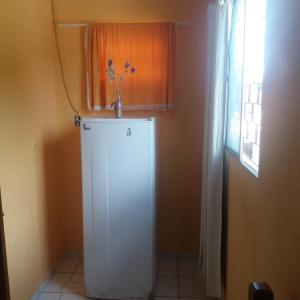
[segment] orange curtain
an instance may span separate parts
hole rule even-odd
[[[116,73],[123,74],[123,79],[117,83],[120,89],[123,107],[125,109],[146,110],[144,109],[159,110],[165,110],[172,109],[174,105],[175,43],[175,24],[171,23],[119,24],[107,24],[89,24],[87,36],[87,105],[89,110],[111,109],[111,105],[116,97],[116,83],[110,80],[106,73],[108,66],[108,60],[112,60]],[[127,61],[137,70],[132,74],[130,71],[124,75],[124,65]]]

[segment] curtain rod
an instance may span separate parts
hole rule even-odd
[[[56,25],[58,27],[85,27],[89,24],[87,23],[63,23],[57,22]],[[192,26],[192,23],[188,22],[175,22],[175,25],[178,26]]]

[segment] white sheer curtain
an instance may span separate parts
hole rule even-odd
[[[205,105],[204,136],[203,161],[202,196],[201,211],[200,261],[200,272],[206,283],[206,290],[207,296],[221,298],[221,240],[222,218],[222,197],[223,165],[225,114],[227,63],[227,56],[228,14],[229,6],[224,0],[218,2],[209,4],[207,17],[208,23],[208,45],[207,60],[208,64],[207,73],[207,80]]]

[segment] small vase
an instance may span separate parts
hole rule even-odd
[[[118,89],[116,93],[117,94],[117,98],[116,101],[113,102],[112,105],[114,109],[115,114],[115,118],[122,118],[122,103],[121,99],[120,92]]]

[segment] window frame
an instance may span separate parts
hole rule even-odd
[[[229,53],[228,58],[227,88],[226,103],[226,119],[225,150],[237,159],[238,159],[242,166],[246,168],[247,171],[258,179],[260,174],[261,166],[261,134],[263,126],[262,125],[262,119],[263,112],[262,108],[263,98],[264,74],[264,67],[263,70],[263,74],[261,82],[258,83],[261,84],[261,100],[259,104],[261,105],[260,130],[259,147],[258,152],[259,150],[258,170],[257,170],[251,166],[251,163],[247,163],[246,159],[242,158],[242,146],[243,138],[242,140],[243,131],[242,133],[243,128],[244,112],[243,105],[244,107],[245,85],[246,85],[244,77],[245,71],[245,46],[246,36],[245,32],[246,26],[246,12],[247,8],[246,5],[248,0],[234,0],[232,3],[232,12],[230,18],[230,34],[228,44]],[[243,66],[241,82],[242,80],[242,86],[240,102],[240,114],[239,141],[238,152],[232,147],[228,144],[228,139],[229,105],[230,78],[231,64],[232,64],[231,60],[232,34],[232,28],[233,20],[232,16],[235,8],[239,1],[244,1],[245,8],[244,9],[244,21],[243,44]],[[265,49],[266,47],[264,43],[263,54],[264,59],[263,64],[265,60]],[[268,0],[266,0],[266,11],[267,7]],[[265,29],[266,27],[266,16],[265,18]],[[263,38],[266,40],[266,37]]]

